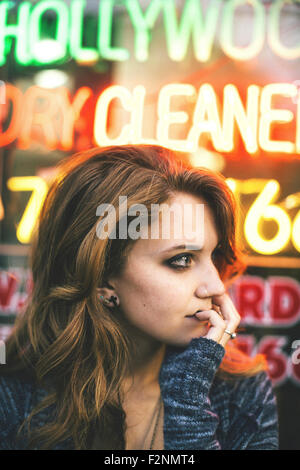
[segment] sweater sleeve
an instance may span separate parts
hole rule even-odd
[[[213,412],[208,394],[217,370],[225,353],[223,346],[210,339],[201,337],[192,339],[186,349],[167,346],[165,355],[160,372],[159,381],[164,404],[164,446],[165,450],[188,449],[198,450],[203,449],[217,450],[221,448],[216,436],[216,432],[219,421],[217,414]]]

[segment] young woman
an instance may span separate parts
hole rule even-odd
[[[250,358],[238,351],[233,340],[241,319],[227,292],[229,285],[245,268],[236,240],[235,223],[236,208],[234,198],[223,177],[205,169],[192,167],[186,160],[159,146],[122,146],[85,151],[61,162],[56,180],[51,185],[42,210],[32,246],[33,288],[24,314],[18,317],[14,330],[6,344],[7,362],[0,369],[0,448],[7,449],[264,449],[278,449],[278,436],[276,401],[263,357]],[[139,212],[129,212],[137,207],[147,211],[139,230],[134,231]],[[167,238],[163,227],[165,216],[180,208],[171,221]],[[184,228],[194,228],[199,207],[203,216],[190,238]],[[149,226],[158,230],[158,237],[149,235]],[[165,208],[153,217],[152,206]],[[104,213],[102,204],[106,204],[115,211]],[[176,226],[184,229],[178,234]],[[181,223],[180,214],[185,216]]]

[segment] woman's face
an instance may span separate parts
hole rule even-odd
[[[215,225],[212,211],[203,199],[184,193],[178,193],[168,203],[170,211],[175,204],[183,210],[183,205],[188,204],[192,210],[181,212],[185,215],[181,227],[194,230],[196,221],[196,205],[204,203],[204,223],[199,232],[191,239],[188,234],[187,229],[178,239],[173,219],[171,223],[169,238],[156,238],[139,239],[135,242],[130,252],[121,277],[115,278],[110,281],[120,299],[120,312],[131,325],[140,332],[163,343],[184,346],[188,344],[192,338],[202,336],[207,333],[208,326],[207,322],[202,322],[191,316],[198,310],[208,310],[212,308],[212,296],[224,294],[225,290],[213,261],[214,251],[218,243],[218,236]],[[186,243],[199,245],[199,250],[183,249],[174,249],[173,245],[182,245]],[[154,223],[159,224],[161,236],[161,218]]]

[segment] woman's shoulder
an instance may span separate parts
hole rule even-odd
[[[22,423],[30,406],[32,399],[32,395],[35,388],[33,382],[17,376],[12,376],[0,375],[0,438],[3,438],[4,433],[7,434],[14,428]]]
[[[277,401],[272,382],[267,372],[262,371],[250,376],[240,377],[234,377],[227,379],[218,378],[215,382],[212,392],[212,398],[214,402],[223,402],[223,407],[226,401],[229,414],[232,418],[237,416],[246,415],[251,418],[259,425],[265,422],[272,421],[277,422]]]
[[[232,376],[232,378],[217,377],[212,387],[210,396],[213,410],[219,417],[220,425],[219,436],[225,449],[278,449],[278,414],[276,398],[271,380],[266,372],[262,371],[254,375],[242,377]]]
[[[1,375],[0,373],[0,398],[3,394],[11,397],[16,396],[23,396],[29,393],[33,390],[35,386],[33,380],[32,380],[21,375],[15,374],[11,375],[11,374],[7,375],[5,374]]]
[[[52,388],[41,386],[31,379],[18,376],[12,376],[0,375],[0,449],[11,449],[18,450],[26,448],[28,434],[24,430],[18,435],[20,427],[33,410],[48,394]],[[53,409],[53,405],[39,412],[32,418],[30,429],[45,425],[52,416]],[[69,448],[69,441],[67,441],[56,447],[58,449]]]
[[[247,377],[243,377],[233,381],[231,385],[231,396],[235,403],[241,405],[246,406],[251,404],[257,408],[271,401],[275,403],[276,399],[274,392],[273,385],[271,379],[266,371],[262,371]]]
[[[233,402],[238,406],[247,406],[252,404],[257,405],[261,404],[270,400],[275,401],[276,400],[272,382],[267,372],[265,371],[261,371],[257,373],[249,376],[228,375],[226,378],[216,377],[214,390],[217,394],[221,392],[226,393],[229,397],[231,402]]]
[[[23,401],[25,397],[32,393],[34,386],[33,382],[21,376],[15,375],[0,375],[0,408],[4,406],[7,408],[15,402]]]

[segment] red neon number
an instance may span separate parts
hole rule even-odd
[[[300,382],[300,378],[299,376],[300,368],[298,364],[292,369],[289,358],[281,349],[287,344],[287,336],[264,336],[255,346],[255,339],[254,335],[239,335],[235,341],[238,348],[250,356],[257,354],[262,354],[266,357],[268,365],[268,372],[273,384],[277,386],[283,383],[290,376],[299,386]],[[300,361],[300,351],[299,353],[299,363]]]
[[[287,376],[288,362],[288,356],[282,352],[281,348],[287,343],[287,338],[284,336],[275,337],[277,336],[265,336],[260,342],[257,349],[258,353],[265,354],[268,362],[269,368],[269,374],[274,384],[278,385],[286,380]]]

